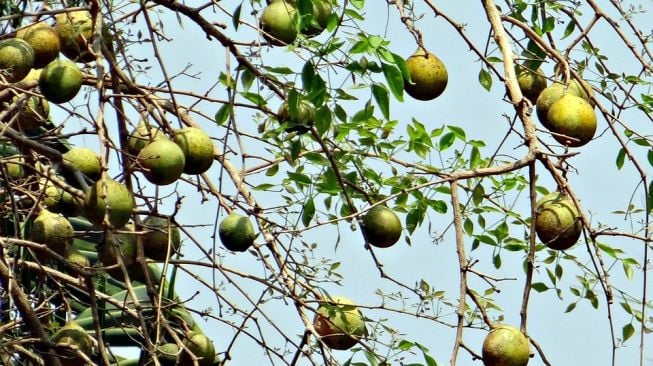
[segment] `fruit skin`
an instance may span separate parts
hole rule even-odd
[[[172,183],[179,179],[183,172],[185,164],[185,156],[181,148],[169,139],[160,139],[151,143],[143,148],[138,155],[138,160],[143,173],[149,182],[158,185],[167,185]]]
[[[333,11],[333,6],[329,0],[313,0],[312,4],[312,14],[314,22],[313,22],[302,32],[309,37],[317,36],[327,27],[328,21],[330,15]]]
[[[572,200],[559,192],[554,192],[545,196],[536,203],[536,208],[535,227],[536,233],[541,242],[551,249],[558,250],[565,250],[571,248],[578,240],[582,232],[582,224],[579,218],[578,212]]]
[[[85,256],[78,250],[73,248],[69,248],[66,253],[65,256],[66,260],[74,264],[76,264],[82,267],[90,267],[90,263],[89,259]]]
[[[306,100],[301,100],[298,104],[295,116],[291,116],[289,105],[286,101],[282,103],[277,113],[280,123],[288,125],[285,130],[287,133],[296,132],[299,134],[303,134],[310,131],[311,126],[313,126],[315,118],[315,108],[312,103]]]
[[[37,216],[32,225],[30,233],[30,239],[34,242],[47,245],[48,248],[61,255],[64,255],[72,244],[74,235],[73,228],[69,221],[61,215],[53,213],[44,208]]]
[[[187,174],[201,174],[207,171],[212,166],[214,155],[214,148],[213,143],[209,136],[201,129],[193,127],[187,127],[175,131],[173,135],[172,139],[181,149],[185,157],[185,163],[183,172]]]
[[[42,68],[58,57],[60,49],[60,40],[56,31],[48,24],[44,22],[39,22],[18,30],[16,36],[28,42],[34,51],[34,68]]]
[[[525,97],[529,99],[534,104],[540,94],[547,86],[547,80],[545,76],[539,68],[536,70],[531,70],[523,66],[519,65],[516,67],[517,79],[520,89]]]
[[[212,366],[215,360],[215,348],[211,340],[203,334],[198,332],[189,332],[183,342],[184,346],[193,353],[196,357],[200,358],[198,361],[199,366]],[[186,352],[181,352],[179,359],[181,365],[193,365],[192,357]]]
[[[557,101],[566,93],[570,93],[573,95],[583,98],[594,108],[594,103],[593,101],[576,80],[572,80],[566,88],[564,84],[556,82],[547,87],[541,92],[536,101],[536,111],[539,121],[549,130],[551,125],[547,118],[548,112],[551,106]],[[590,95],[594,94],[590,86]],[[584,80],[581,84],[588,85]]]
[[[145,122],[141,121],[137,127],[129,134],[127,145],[127,149],[132,155],[137,156],[144,147],[155,141],[159,139],[166,138],[160,130],[149,124]]]
[[[525,366],[529,363],[530,352],[529,341],[520,330],[514,327],[506,325],[498,325],[490,331],[484,340],[482,348],[482,352],[483,362],[485,366]]]
[[[431,53],[420,48],[406,60],[407,67],[411,76],[412,84],[405,80],[404,83],[404,90],[411,96],[416,99],[424,101],[435,99],[443,93],[448,83],[448,73],[445,65],[438,57]]]
[[[89,221],[101,227],[104,221],[105,211],[108,207],[108,212],[109,224],[115,228],[124,226],[130,220],[134,206],[134,200],[132,195],[126,186],[114,180],[108,178],[104,180],[99,180],[92,185],[90,189],[86,194],[84,205],[84,212]],[[106,182],[106,198],[103,194],[103,186]]]
[[[0,41],[0,73],[8,82],[12,83],[20,81],[28,75],[34,64],[34,51],[30,45],[25,40],[18,38],[12,38]]]
[[[72,60],[83,62],[91,62],[94,58],[92,53],[88,51],[88,47],[93,35],[93,24],[90,12],[86,10],[79,10],[55,15],[55,30],[60,40],[61,46],[61,51],[64,55]]]
[[[69,60],[54,60],[47,65],[41,73],[39,80],[39,87],[43,95],[48,101],[59,104],[67,102],[74,98],[82,87],[83,77],[80,69],[75,63]]]
[[[260,19],[260,26],[264,32],[263,35],[271,44],[280,46],[292,43],[297,38],[297,32],[294,20],[296,10],[294,6],[288,2],[282,1],[277,1],[270,4],[264,9]]]
[[[107,267],[112,266],[116,268],[107,269],[107,273],[116,280],[123,281],[125,280],[122,268],[118,267],[118,257],[121,257],[123,263],[127,269],[130,275],[130,280],[136,280],[132,276],[132,272],[136,272],[140,266],[136,260],[137,252],[137,240],[133,225],[130,224],[122,228],[113,232],[109,232],[103,245],[98,246],[98,258],[103,265]]]
[[[220,224],[219,229],[219,236],[222,243],[227,250],[242,252],[246,251],[253,243],[256,237],[253,226],[249,218],[241,215],[235,212],[231,212]]]
[[[80,352],[90,357],[93,350],[93,341],[92,339],[81,326],[73,322],[68,322],[55,333],[51,338],[52,341],[59,344],[67,344],[76,346]],[[58,355],[61,366],[82,366],[86,365],[84,359],[78,356],[77,352],[67,350]]]
[[[142,223],[143,229],[146,231],[142,238],[144,254],[149,258],[158,261],[165,261],[168,257],[168,244],[170,244],[170,257],[180,248],[180,232],[178,227],[168,218],[156,216],[147,216]]]
[[[572,147],[583,146],[593,139],[597,126],[597,120],[595,112],[589,103],[582,98],[575,96],[570,93],[566,93],[557,101],[551,105],[547,114],[547,120],[550,126],[550,131],[557,133],[552,136],[559,142]],[[572,137],[572,140],[566,137]]]
[[[96,152],[88,148],[80,147],[73,147],[62,156],[63,160],[78,170],[87,177],[94,181],[100,180],[101,172],[100,156]],[[74,185],[77,181],[74,179],[68,179],[69,182]]]
[[[19,130],[24,131],[31,131],[35,130],[42,125],[47,120],[49,113],[49,102],[44,98],[39,97],[35,95],[30,95],[24,103],[21,109],[17,112],[16,121]],[[13,99],[16,100],[18,96]]]
[[[340,296],[335,296],[324,299],[318,308],[313,321],[313,325],[316,331],[321,337],[322,342],[330,348],[338,350],[346,350],[354,346],[360,338],[364,336],[366,332],[364,319],[362,314],[350,299]]]
[[[179,348],[176,344],[172,343],[165,343],[157,347],[158,352],[159,350],[158,358],[162,366],[175,366],[177,359],[178,354],[179,356]]]
[[[371,245],[381,248],[386,248],[395,244],[401,236],[402,230],[402,225],[397,215],[390,209],[384,206],[378,205],[369,210],[363,218],[362,226],[365,237]]]
[[[12,180],[17,180],[23,178],[25,174],[24,173],[23,165],[25,164],[24,160],[21,155],[14,155],[4,159],[5,168],[9,179]]]

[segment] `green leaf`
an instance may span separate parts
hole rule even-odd
[[[653,208],[653,182],[652,180],[649,184],[648,190],[647,209],[647,213],[650,213]]]
[[[441,137],[439,143],[439,147],[440,151],[443,151],[447,149],[452,146],[455,140],[456,136],[455,134],[450,132],[446,134]]]
[[[475,169],[479,167],[482,163],[482,160],[480,155],[480,151],[477,147],[473,147],[471,150],[470,154],[469,163],[471,169]]]
[[[233,25],[235,30],[238,30],[239,25],[240,21],[240,16],[242,8],[242,1],[241,4],[238,5],[234,11],[232,18],[232,23]]]
[[[496,269],[499,269],[501,266],[502,262],[500,254],[497,253],[497,254],[493,256],[493,264]]]
[[[411,76],[405,60],[403,57],[397,54],[393,53],[391,53],[393,59],[395,64],[399,69],[401,72],[403,79],[408,81],[411,80]]]
[[[361,10],[363,9],[365,1],[363,0],[351,0],[350,2],[356,9]]]
[[[305,202],[302,213],[302,222],[305,227],[309,227],[310,223],[314,217],[315,213],[315,206],[313,198],[310,198]]]
[[[648,151],[647,155],[648,161],[651,166],[653,166],[653,149],[652,149]]]
[[[635,329],[631,322],[630,324],[626,324],[622,329],[622,337],[624,342],[630,338],[635,332]]]
[[[480,70],[478,78],[480,83],[487,91],[491,90],[492,83],[492,79],[491,74],[484,68]]]
[[[302,173],[292,172],[287,172],[289,178],[296,183],[301,186],[309,186],[313,183],[311,178],[308,176]]]
[[[568,313],[574,310],[576,306],[577,303],[570,303],[567,308],[566,307],[565,313]]]
[[[365,350],[365,355],[368,361],[370,366],[378,366],[378,362],[375,355],[369,351]]]
[[[249,101],[257,105],[258,106],[263,106],[267,104],[268,103],[264,100],[262,96],[256,93],[246,92],[244,92],[240,95]]]
[[[624,272],[626,276],[629,280],[632,280],[634,275],[634,272],[632,266],[628,264],[628,263],[624,261],[622,264]]]
[[[227,120],[231,112],[231,106],[228,104],[223,104],[220,108],[216,113],[214,119],[217,125],[223,125]]]
[[[621,169],[623,166],[625,162],[626,152],[624,148],[621,148],[618,153],[616,161],[616,165],[618,169]]]
[[[311,86],[313,82],[313,80],[315,76],[315,71],[312,63],[309,59],[304,65],[302,69],[301,76],[303,87],[306,90],[311,90]]]
[[[466,141],[466,135],[465,131],[461,128],[456,126],[452,126],[450,125],[446,127],[459,139],[463,141]]]
[[[372,86],[372,93],[377,103],[383,114],[384,118],[388,119],[390,118],[389,113],[389,94],[387,89],[384,85],[375,83]]]
[[[555,27],[555,18],[553,17],[547,17],[545,20],[545,21],[542,28],[543,32],[546,33],[551,32]]]
[[[546,291],[550,288],[547,285],[541,282],[536,282],[531,285],[531,288],[536,291],[541,293]]]
[[[415,344],[409,341],[405,340],[401,340],[397,346],[397,349],[400,350],[405,351],[410,349],[414,347],[415,345]]]
[[[472,221],[468,218],[467,218],[464,220],[463,227],[465,231],[468,235],[472,235],[473,233],[474,225]]]
[[[399,101],[403,101],[404,82],[401,71],[394,65],[386,63],[382,63],[382,69],[390,90],[395,97]]]
[[[564,33],[562,39],[566,38],[570,35],[572,34],[575,29],[575,21],[571,20],[569,23],[566,27],[564,31]]]

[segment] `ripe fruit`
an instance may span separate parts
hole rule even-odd
[[[55,26],[54,28],[57,33],[61,43],[61,51],[64,55],[72,60],[83,62],[90,62],[95,58],[88,48],[93,35],[93,24],[90,12],[86,10],[79,10],[55,15]]]
[[[89,220],[96,225],[102,226],[106,214],[108,211],[108,223],[113,227],[122,227],[130,220],[134,205],[134,200],[132,195],[125,185],[111,179],[99,180],[92,185],[90,189],[86,194],[84,205],[84,213]],[[106,184],[106,197],[103,189]]]
[[[242,216],[235,212],[232,212],[222,221],[219,227],[219,236],[221,241],[225,248],[229,250],[242,252],[247,250],[253,243],[256,237],[253,226],[248,217]]]
[[[73,147],[62,156],[64,162],[71,166],[68,168],[75,168],[91,180],[96,181],[100,179],[101,171],[100,158],[96,152],[88,148],[80,147]],[[74,185],[77,181],[74,179],[68,179],[69,182]]]
[[[24,101],[22,106],[19,110],[16,117],[16,122],[19,130],[23,131],[23,132],[36,130],[38,128],[47,120],[49,113],[49,104],[47,100],[32,94]],[[17,100],[18,96],[13,99]]]
[[[93,341],[92,339],[81,326],[73,322],[69,322],[59,329],[51,338],[52,342],[59,344],[66,344],[76,346],[80,352],[90,357],[93,350]],[[59,360],[62,366],[84,366],[86,363],[83,358],[78,355],[77,352],[70,350],[62,350],[60,354],[58,354]]]
[[[143,229],[146,231],[142,238],[144,254],[149,258],[159,261],[165,261],[168,257],[168,252],[170,252],[170,256],[176,252],[180,246],[180,232],[178,227],[168,218],[153,216],[147,216],[142,223]],[[168,248],[170,243],[170,250]]]
[[[279,108],[278,113],[279,122],[286,125],[285,131],[289,133],[294,132],[301,134],[308,132],[314,123],[315,117],[315,108],[312,103],[306,100],[301,100],[298,105],[294,114],[290,114],[290,109],[288,103],[284,101]]]
[[[334,296],[326,299],[321,303],[317,310],[313,323],[315,330],[321,337],[321,341],[329,347],[338,350],[346,350],[354,346],[360,338],[364,336],[366,331],[364,319],[362,314],[350,299],[338,296]]]
[[[57,33],[50,25],[44,22],[39,22],[18,30],[16,36],[26,41],[33,48],[34,54],[34,68],[41,68],[45,66],[50,62],[57,58],[60,50],[60,41]]]
[[[177,144],[166,138],[157,140],[144,147],[138,155],[138,161],[141,169],[147,180],[156,185],[168,185],[179,179],[184,170],[185,158],[183,151]]]
[[[288,2],[284,1],[275,1],[267,6],[262,13],[260,20],[260,26],[264,32],[263,35],[272,45],[283,45],[292,43],[295,40],[297,33],[294,17],[295,19],[296,10],[294,6]]]
[[[407,67],[410,73],[412,84],[405,80],[404,85],[404,90],[411,96],[416,99],[425,101],[434,99],[441,95],[447,86],[448,80],[448,75],[446,67],[442,61],[435,55],[420,48],[406,60]]]
[[[582,224],[580,221],[578,212],[572,200],[565,196],[559,192],[554,192],[545,196],[536,203],[536,208],[535,227],[536,233],[541,242],[551,249],[560,250],[565,250],[571,248],[578,240],[582,232]]]
[[[483,362],[485,366],[525,366],[529,363],[530,349],[528,340],[519,329],[506,325],[500,325],[490,330],[483,343],[482,352]]]
[[[25,40],[18,38],[12,38],[0,41],[0,76],[4,77],[7,82],[13,83],[21,80],[27,76],[34,64],[34,51],[30,45]]]
[[[131,132],[128,138],[127,145],[127,149],[132,155],[137,156],[141,150],[152,142],[165,137],[161,131],[157,128],[145,122],[141,121],[137,127]]]
[[[547,119],[550,131],[556,133],[552,136],[562,144],[574,147],[582,146],[588,143],[594,136],[597,126],[597,120],[595,112],[589,103],[582,98],[575,96],[570,93],[565,93],[560,99],[551,105],[547,114]]]
[[[107,273],[116,280],[124,281],[124,275],[121,267],[115,265],[119,264],[118,258],[121,258],[122,262],[128,270],[131,280],[134,280],[132,273],[136,268],[140,268],[139,264],[136,262],[137,248],[136,236],[133,225],[127,225],[119,230],[108,234],[104,244],[98,247],[98,258],[103,265],[107,267],[112,266],[116,268],[107,269]]]
[[[67,102],[74,98],[80,90],[83,80],[82,74],[78,66],[73,62],[69,60],[54,60],[47,65],[41,73],[39,80],[39,86],[42,94],[48,101],[59,104]]]
[[[194,355],[199,358],[198,363],[199,366],[212,366],[215,360],[215,348],[211,340],[203,334],[198,332],[190,332],[183,341],[184,346]],[[180,365],[192,365],[193,363],[192,359],[187,352],[182,352],[180,356]]]
[[[567,88],[563,83],[556,82],[544,89],[540,94],[536,102],[536,111],[538,118],[544,127],[550,130],[550,124],[547,118],[548,112],[551,106],[562,97],[566,92],[584,99],[593,107],[594,103],[593,101],[576,80],[572,80]],[[590,86],[590,94],[593,95],[593,92]],[[584,85],[588,85],[585,81],[581,81]]]
[[[540,94],[547,86],[547,80],[541,69],[531,70],[523,66],[519,65],[516,68],[517,78],[519,86],[524,96],[529,99],[534,104]]]
[[[185,163],[183,172],[187,174],[201,174],[207,171],[211,166],[213,162],[214,152],[214,147],[211,139],[204,131],[198,128],[191,127],[187,127],[175,131],[173,135],[172,139],[181,149],[185,157]]]
[[[73,228],[69,221],[61,215],[53,213],[45,209],[43,209],[33,222],[30,233],[30,239],[34,242],[47,245],[48,248],[61,255],[64,255],[72,243],[73,239]]]
[[[382,248],[386,248],[395,244],[400,238],[402,231],[402,226],[401,222],[395,213],[390,209],[384,206],[379,205],[371,208],[363,218],[362,227],[366,239],[371,245]]]

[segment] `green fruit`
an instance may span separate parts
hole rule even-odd
[[[91,336],[87,334],[85,330],[80,326],[73,322],[69,322],[58,330],[51,338],[52,342],[59,344],[66,344],[76,346],[79,351],[89,357],[92,355],[93,347],[93,340]],[[78,355],[77,352],[70,350],[65,350],[58,354],[57,355],[62,366],[84,366],[86,363],[83,358]]]
[[[128,138],[127,145],[127,149],[132,155],[137,156],[144,147],[148,145],[152,142],[165,137],[162,132],[158,129],[145,122],[141,121],[137,127],[131,132]]]
[[[329,347],[338,350],[346,350],[354,346],[365,334],[365,322],[362,314],[350,299],[343,297],[330,297],[322,302],[318,308],[313,323],[314,327],[316,331],[320,336],[321,341]]]
[[[505,325],[500,325],[490,330],[483,343],[482,350],[483,362],[485,366],[525,366],[529,363],[530,349],[528,340],[519,329]]]
[[[295,39],[297,34],[294,18],[296,13],[295,7],[290,3],[283,1],[278,1],[270,4],[264,9],[260,19],[260,28],[264,31],[263,35],[272,45],[284,45],[292,43]]]
[[[400,238],[402,231],[402,226],[401,222],[395,213],[390,209],[384,206],[378,206],[372,207],[363,218],[362,226],[365,237],[371,245],[382,248],[386,248],[395,244]]]
[[[215,349],[211,340],[203,334],[198,332],[190,332],[183,341],[184,346],[194,355],[199,358],[198,362],[199,366],[212,366],[215,360]],[[182,352],[180,356],[180,365],[193,365],[192,359],[187,352]]]
[[[329,17],[333,10],[331,2],[328,0],[314,0],[312,3],[312,13],[313,21],[304,32],[307,36],[311,37],[320,34],[327,26]]]
[[[207,171],[212,165],[214,157],[214,147],[211,139],[202,129],[191,127],[187,127],[175,131],[172,139],[181,149],[185,157],[185,163],[183,172],[187,174],[201,174]]]
[[[551,249],[558,250],[565,250],[571,248],[578,240],[582,232],[582,226],[577,209],[572,200],[558,192],[554,192],[537,201],[536,208],[535,227],[536,233],[541,242]]]
[[[44,244],[53,251],[63,256],[72,244],[74,235],[72,226],[68,220],[62,216],[43,209],[33,222],[30,233],[30,239],[37,243]]]
[[[114,228],[123,226],[130,220],[134,206],[134,199],[131,193],[126,186],[112,179],[99,180],[93,184],[87,193],[84,204],[84,213],[89,220],[96,225],[102,226],[104,221],[105,216],[108,212],[108,223]],[[106,196],[104,193],[104,187],[106,183]]]
[[[73,99],[77,94],[81,88],[83,77],[79,68],[74,62],[67,60],[54,60],[47,65],[41,73],[39,80],[39,86],[42,94],[48,101],[59,104],[67,102]]]
[[[165,343],[157,347],[158,353],[158,359],[162,366],[175,366],[177,358],[180,353],[180,349],[176,344],[172,343]]]
[[[531,70],[520,65],[515,68],[516,70],[518,83],[523,95],[533,103],[536,102],[540,94],[547,86],[547,80],[541,69]]]
[[[16,117],[16,122],[19,130],[24,132],[28,131],[32,131],[37,129],[44,124],[48,117],[49,113],[49,104],[47,100],[35,95],[30,95],[19,110]],[[17,100],[18,96],[13,99]]]
[[[142,238],[144,254],[149,258],[158,261],[164,261],[175,253],[180,248],[180,232],[178,227],[168,218],[153,216],[148,216],[142,221],[143,230],[146,231]]]
[[[181,148],[169,139],[160,139],[151,143],[143,148],[138,155],[139,166],[147,180],[156,185],[167,185],[172,183],[179,179],[183,172],[185,164],[185,157]]]
[[[219,236],[222,243],[227,250],[242,252],[246,251],[253,243],[256,237],[253,226],[248,217],[242,216],[235,212],[232,212],[222,221],[219,227]]]
[[[46,207],[50,211],[56,212],[59,204],[62,198],[63,191],[60,187],[50,180],[46,178],[41,178],[39,181],[39,191],[41,201]]]
[[[448,83],[448,73],[445,65],[437,56],[420,48],[411,56],[405,62],[411,77],[412,83],[408,83],[407,79],[404,83],[404,90],[411,96],[416,99],[424,101],[435,99],[443,93]]]
[[[17,32],[17,38],[21,38],[31,45],[34,51],[34,68],[41,68],[45,66],[50,62],[57,58],[60,50],[60,40],[56,31],[48,24],[44,22],[38,22],[27,27],[19,29]]]
[[[556,82],[542,90],[536,101],[536,111],[539,121],[549,130],[551,125],[547,118],[550,107],[561,98],[564,94],[568,93],[583,98],[593,107],[594,103],[593,101],[576,80],[572,80],[567,88],[563,83]],[[582,84],[590,86],[585,81],[582,81]],[[589,87],[592,96],[593,94],[591,87]]]
[[[75,168],[91,180],[96,181],[101,177],[101,167],[99,155],[91,149],[82,147],[73,147],[62,156],[64,162],[68,164],[70,168]],[[69,180],[72,185],[75,180]]]
[[[119,263],[118,258],[120,258],[127,269],[131,280],[136,279],[132,276],[132,272],[136,272],[140,270],[140,266],[136,260],[137,252],[137,239],[132,225],[128,225],[118,230],[109,232],[103,245],[98,247],[98,260],[106,267],[114,267],[116,268],[107,269],[107,273],[116,280],[124,281],[124,275],[121,267],[117,266]]]
[[[553,137],[562,144],[574,147],[582,146],[588,143],[594,136],[597,126],[597,120],[595,112],[589,103],[582,98],[575,96],[570,93],[566,93],[557,101],[551,105],[547,114],[547,120],[549,124],[549,130],[555,133]]]
[[[23,167],[25,163],[23,157],[20,155],[14,155],[3,159],[5,166],[6,172],[10,180],[16,180],[20,179],[24,177],[24,169]]]
[[[30,45],[25,40],[17,38],[12,38],[0,41],[0,77],[4,77],[8,82],[12,83],[17,82],[26,77],[34,65],[34,51]]]
[[[90,12],[86,10],[79,10],[55,15],[55,30],[60,40],[61,46],[61,51],[64,55],[72,60],[83,62],[91,62],[94,58],[93,53],[89,51],[89,43],[91,42],[93,34],[93,23]]]
[[[82,254],[83,253],[78,250],[73,248],[69,248],[65,255],[66,260],[71,263],[78,265],[82,267],[88,267],[90,266],[90,262],[88,258]]]
[[[306,100],[301,100],[296,108],[294,115],[290,112],[290,109],[288,103],[284,101],[279,108],[278,113],[279,122],[286,125],[285,131],[289,133],[294,132],[301,134],[307,133],[314,124],[315,116],[315,108],[312,103]]]

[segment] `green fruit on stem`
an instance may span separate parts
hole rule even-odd
[[[73,228],[70,222],[64,217],[60,215],[44,209],[39,214],[33,222],[30,232],[30,239],[37,243],[44,244],[53,251],[63,256],[72,244],[74,236]]]
[[[540,69],[532,70],[520,65],[516,66],[516,72],[518,84],[523,95],[533,103],[535,103],[540,94],[547,86],[547,79]]]
[[[587,82],[582,81],[582,84],[587,86],[590,91],[589,95],[576,80],[572,80],[567,87],[560,82],[556,82],[547,87],[541,92],[536,101],[536,111],[538,118],[542,125],[548,129],[551,129],[551,125],[547,118],[548,112],[552,105],[560,99],[564,94],[568,93],[584,99],[589,103],[591,107],[594,107],[594,102],[590,95],[593,95],[593,91]]]
[[[26,77],[34,65],[34,51],[27,41],[19,38],[12,38],[0,41],[0,79],[1,81],[3,76],[6,81],[12,83],[17,82]]]
[[[107,273],[113,278],[119,281],[124,281],[125,279],[122,269],[119,265],[121,261],[128,271],[131,280],[136,280],[132,274],[134,272],[139,272],[141,266],[136,262],[137,250],[137,240],[133,225],[129,224],[118,230],[108,232],[105,242],[100,246],[98,246],[98,260],[106,267],[115,267],[107,269]]]
[[[285,131],[289,133],[294,132],[299,134],[303,134],[310,131],[311,126],[313,126],[315,118],[315,108],[312,103],[306,100],[300,100],[293,113],[291,113],[291,109],[286,101],[282,103],[278,111],[279,122],[286,125]]]
[[[3,159],[3,160],[8,178],[11,180],[17,180],[23,178],[25,174],[25,171],[23,167],[25,165],[25,161],[21,155],[14,155]]]
[[[175,131],[173,135],[172,139],[181,149],[185,157],[185,163],[183,172],[187,174],[201,174],[207,171],[212,165],[214,157],[214,147],[211,138],[201,129],[193,127],[187,127]]]
[[[175,366],[177,359],[180,354],[180,349],[176,344],[172,343],[165,343],[157,347],[159,363],[160,362],[162,366]]]
[[[396,214],[390,209],[384,206],[378,205],[368,211],[363,218],[362,226],[365,237],[371,245],[382,248],[386,248],[395,244],[399,239],[403,230],[401,222]]]
[[[273,45],[281,46],[292,43],[297,38],[297,31],[295,23],[295,19],[296,9],[291,3],[283,1],[277,1],[270,4],[264,9],[260,19],[260,26],[263,31],[263,36]]]
[[[346,350],[354,346],[365,334],[366,330],[363,315],[349,298],[338,296],[333,296],[322,301],[318,308],[314,318],[313,325],[316,331],[320,336],[321,341],[330,348],[338,350]]]
[[[530,349],[528,340],[519,329],[506,325],[499,325],[491,330],[484,340],[482,348],[482,352],[483,362],[485,366],[527,366],[530,356]]]
[[[551,105],[547,114],[547,120],[550,126],[549,131],[554,132],[553,137],[562,144],[573,147],[583,146],[593,139],[597,126],[597,120],[595,112],[589,103],[585,100],[570,93],[565,93],[560,99]]]
[[[83,267],[90,267],[90,263],[89,259],[85,256],[80,251],[76,249],[71,247],[72,248],[69,248],[65,255],[66,260],[71,263]]]
[[[19,130],[23,132],[28,132],[36,130],[46,122],[49,114],[49,104],[46,99],[35,95],[30,95],[16,114],[16,122]],[[16,96],[13,100],[16,101],[20,97]]]
[[[168,218],[156,216],[148,216],[143,220],[142,224],[144,232],[142,240],[144,253],[147,257],[157,261],[164,261],[175,253],[176,253],[180,246],[180,232],[178,227]]]
[[[88,148],[82,147],[73,147],[62,156],[64,162],[68,164],[70,168],[76,169],[93,181],[100,179],[101,173],[101,164],[99,155],[94,151]],[[75,179],[69,179],[68,181],[75,186]]]
[[[109,225],[115,228],[124,226],[130,220],[134,206],[134,199],[131,193],[125,185],[111,179],[100,180],[94,183],[86,194],[84,205],[84,212],[89,221],[99,226],[103,226],[106,213]],[[106,196],[104,189],[106,184]]]
[[[541,242],[551,249],[558,250],[565,250],[571,248],[578,240],[582,232],[582,225],[577,208],[571,199],[558,192],[554,192],[545,196],[537,202],[536,207],[535,227],[536,233]]]
[[[142,120],[139,124],[129,135],[127,143],[127,149],[130,154],[137,156],[144,147],[155,141],[159,139],[166,138],[164,134],[157,128],[143,121]]]
[[[248,217],[242,216],[235,212],[232,212],[222,221],[219,227],[219,236],[222,243],[227,250],[242,252],[246,251],[254,242],[256,235],[252,224]]]
[[[215,359],[215,348],[212,341],[208,337],[201,333],[197,332],[190,332],[183,341],[184,346],[196,357],[198,358],[198,366],[213,366]],[[193,365],[193,358],[185,351],[180,354],[180,365]]]
[[[52,342],[59,344],[67,344],[76,347],[78,351],[89,357],[92,355],[93,347],[93,340],[91,336],[87,334],[85,330],[80,326],[73,322],[69,322],[59,329],[51,338]],[[72,350],[65,350],[57,355],[62,366],[82,366],[86,365],[86,361],[76,352]]]
[[[93,61],[94,57],[92,53],[89,49],[89,45],[92,40],[93,32],[93,22],[91,14],[88,10],[79,10],[55,15],[55,30],[60,40],[61,47],[61,51],[65,56],[74,61],[87,62]]]
[[[47,64],[41,73],[39,80],[39,87],[43,95],[48,101],[59,104],[67,102],[73,99],[78,93],[82,86],[83,78],[81,71],[75,63],[69,60],[55,60]]]
[[[185,156],[183,150],[176,144],[167,138],[165,139],[159,139],[149,144],[142,149],[138,155],[139,166],[147,180],[156,185],[167,185],[172,183],[179,179],[183,172],[185,164]]]
[[[448,83],[448,73],[445,65],[438,57],[431,53],[420,48],[406,60],[406,65],[411,76],[412,84],[405,80],[404,85],[404,90],[411,96],[416,99],[424,101],[435,99],[443,93]]]

